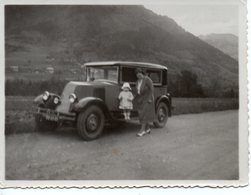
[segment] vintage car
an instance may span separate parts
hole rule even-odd
[[[154,94],[156,113],[156,118],[154,122],[155,127],[165,127],[168,118],[171,114],[172,103],[170,94],[167,92],[168,82],[168,72],[165,66],[150,63],[115,61],[117,62],[97,62],[87,63],[82,66],[85,77],[84,81],[72,81],[67,83],[61,95],[59,95],[46,91],[34,99],[36,128],[39,130],[51,130],[63,125],[66,124],[74,125],[76,127],[79,134],[84,140],[91,140],[95,139],[101,135],[105,124],[108,122],[112,123],[119,120],[123,120],[122,110],[119,109],[119,103],[118,96],[124,82],[129,82],[134,92],[135,88],[137,78],[135,71],[139,67],[144,69],[147,75],[152,79],[154,87]],[[131,117],[137,117],[137,111],[133,110],[131,113]]]

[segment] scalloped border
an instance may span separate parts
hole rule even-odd
[[[82,189],[114,189],[151,188],[173,188],[177,187],[188,188],[233,188],[244,187],[248,185],[248,155],[250,155],[248,149],[248,111],[247,107],[248,103],[248,94],[247,87],[250,82],[248,84],[247,69],[247,29],[248,31],[247,22],[247,0],[208,0],[204,1],[196,0],[181,0],[177,1],[173,0],[157,0],[153,3],[160,4],[173,4],[195,4],[199,3],[206,4],[237,4],[239,7],[239,84],[239,103],[240,107],[239,112],[239,170],[240,180],[160,180],[119,180],[103,181],[95,180],[78,181],[68,180],[60,181],[62,180],[44,181],[10,181],[4,179],[5,175],[5,138],[4,131],[1,131],[0,142],[0,188],[8,189],[12,188],[17,189],[69,189],[73,188]],[[50,0],[45,2],[48,4],[141,4],[150,4],[154,2],[151,0],[135,0],[137,1],[129,0],[100,0],[102,1],[97,0],[93,1],[87,0],[83,1],[73,0],[70,3],[65,0]],[[0,28],[0,42],[2,46],[0,50],[0,57],[2,64],[0,71],[1,76],[0,89],[4,92],[4,17],[1,17]],[[13,0],[5,0],[0,2],[0,15],[4,16],[4,5],[9,4],[43,4],[43,1],[39,0],[19,0],[21,1]],[[0,115],[0,129],[4,129],[4,106]],[[2,98],[1,99],[1,105],[5,105],[5,98],[3,93],[1,93]]]

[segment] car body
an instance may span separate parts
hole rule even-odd
[[[130,83],[133,93],[135,89],[137,77],[135,72],[137,68],[143,68],[153,82],[154,88],[154,94],[156,113],[156,119],[154,123],[155,127],[164,127],[169,116],[171,116],[171,110],[172,106],[171,97],[167,90],[168,88],[168,69],[164,66],[156,64],[137,62],[115,61],[110,61],[106,62],[96,62],[86,63],[82,66],[85,77],[84,81],[72,81],[67,83],[61,95],[45,92],[34,99],[35,108],[36,108],[35,116],[36,126],[39,130],[48,129],[54,129],[59,125],[67,124],[76,125],[78,132],[83,139],[88,140],[96,139],[102,132],[106,121],[113,123],[114,121],[123,120],[123,115],[122,110],[119,109],[119,102],[118,97],[124,82]],[[137,118],[138,114],[137,110],[132,110],[131,116]]]

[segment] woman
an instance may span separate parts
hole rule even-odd
[[[139,119],[139,120],[141,124],[141,128],[139,132],[138,131],[137,136],[143,136],[151,132],[149,123],[153,122],[155,117],[154,97],[154,89],[152,80],[149,77],[145,75],[145,73],[143,69],[138,68],[136,71],[137,77],[138,79],[136,83],[136,93],[135,97],[134,104],[138,111]]]

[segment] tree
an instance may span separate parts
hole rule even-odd
[[[169,84],[170,84],[170,90],[172,95],[176,97],[205,97],[205,96],[202,85],[198,83],[197,75],[187,70],[182,70],[180,75],[175,76],[173,77],[173,81],[171,80]]]

